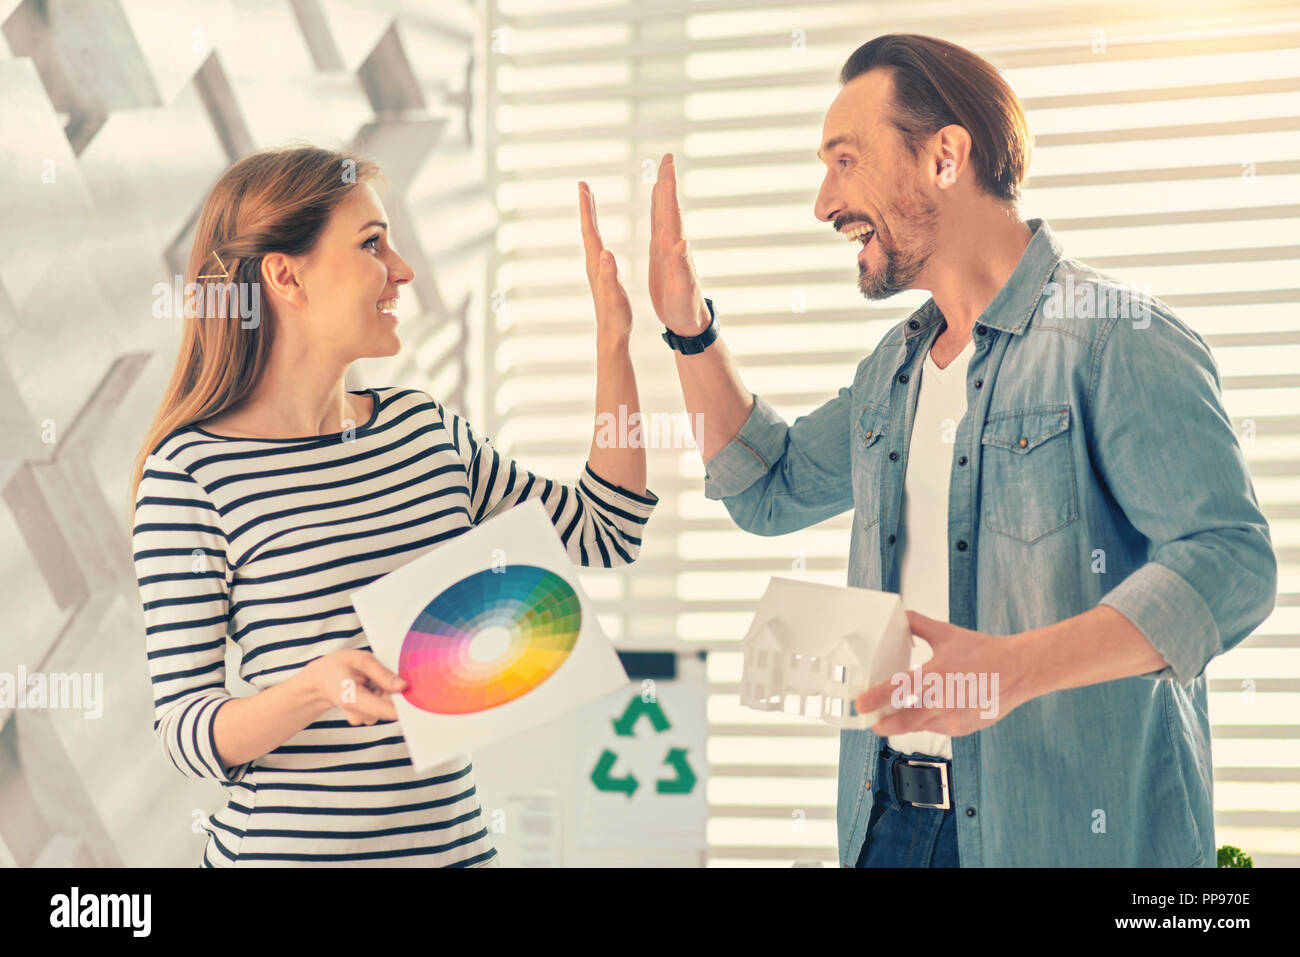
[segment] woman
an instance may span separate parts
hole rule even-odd
[[[133,469],[134,556],[144,608],[148,659],[155,697],[155,731],[168,758],[186,777],[216,779],[229,789],[228,804],[211,818],[202,866],[314,865],[481,866],[498,863],[478,801],[469,755],[422,773],[414,772],[391,699],[403,683],[374,657],[348,597],[351,592],[500,511],[527,499],[540,499],[574,562],[609,567],[634,562],[656,495],[646,489],[644,449],[593,442],[584,473],[570,486],[536,476],[501,455],[459,415],[419,389],[394,386],[345,392],[344,373],[355,359],[399,351],[395,301],[414,273],[392,245],[379,192],[380,170],[365,158],[309,146],[256,152],[230,167],[210,193],[198,224],[186,279],[200,284],[169,387]],[[590,190],[579,183],[580,216],[596,316],[597,414],[640,410],[628,348],[631,314],[611,256],[601,247]],[[228,635],[240,651],[240,675],[259,691],[234,698],[225,689],[224,653]]]

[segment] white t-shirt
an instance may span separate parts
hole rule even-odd
[[[948,501],[956,428],[966,412],[966,377],[974,346],[973,339],[945,368],[939,368],[928,351],[923,363],[916,409],[910,438],[903,502],[903,521],[899,536],[901,561],[900,594],[904,608],[941,621],[949,621]],[[917,752],[951,759],[951,737],[929,731],[916,731],[888,736],[889,748],[906,753]],[[933,654],[929,647],[918,643],[914,648],[910,668],[914,669]]]

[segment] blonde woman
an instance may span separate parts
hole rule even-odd
[[[541,478],[503,456],[459,414],[417,388],[397,386],[345,391],[343,374],[356,358],[393,355],[400,347],[394,304],[414,274],[393,243],[381,198],[382,172],[364,157],[312,147],[265,150],[241,159],[215,184],[200,217],[185,279],[222,295],[196,297],[197,315],[187,315],[176,367],[132,472],[134,557],[142,599],[157,735],[167,758],[186,777],[221,781],[229,800],[208,822],[202,866],[492,866],[498,862],[478,800],[469,754],[423,773],[413,769],[390,698],[403,684],[373,656],[348,596],[351,592],[520,501],[540,499],[574,563],[610,567],[634,562],[657,495],[646,489],[644,449],[593,441],[586,467],[572,485]],[[640,411],[628,348],[631,312],[611,256],[603,250],[590,191],[579,183],[580,217],[596,317],[597,414]],[[259,690],[233,698],[224,687],[226,640],[238,647],[241,677]]]

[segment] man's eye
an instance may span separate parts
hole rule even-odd
[[[847,158],[843,157],[838,161],[842,164],[848,163],[852,162]]]
[[[376,242],[380,238],[380,234],[376,234],[362,243],[363,248],[376,248],[369,244]]]

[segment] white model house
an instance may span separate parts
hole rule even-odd
[[[743,661],[740,702],[746,707],[815,717],[840,728],[860,729],[872,725],[880,712],[858,716],[853,702],[863,690],[908,670],[913,639],[898,594],[773,577],[759,603],[753,621],[742,641]]]

